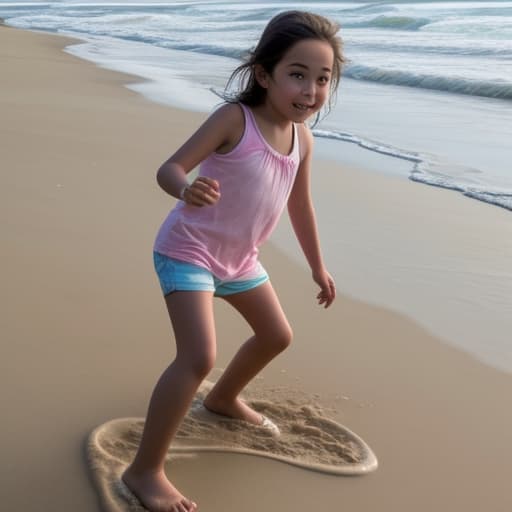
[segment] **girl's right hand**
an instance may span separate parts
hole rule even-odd
[[[187,204],[199,207],[214,205],[220,198],[220,186],[218,181],[205,176],[197,177],[192,184],[186,187],[183,193],[183,199]]]

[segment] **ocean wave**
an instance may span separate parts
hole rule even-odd
[[[183,51],[186,51],[203,54],[213,55],[221,57],[227,57],[240,60],[246,56],[248,50],[241,50],[237,47],[233,47],[219,46],[208,44],[178,43],[168,43],[164,42],[159,44],[159,46],[170,48]]]
[[[265,8],[261,7],[260,9],[249,11],[236,12],[230,13],[230,18],[237,21],[256,21],[263,25],[267,19],[269,19],[276,14],[282,10],[282,8],[270,7]]]
[[[342,10],[343,14],[354,13],[370,13],[374,14],[393,11],[397,10],[396,6],[391,5],[387,2],[381,2],[377,3],[365,4],[353,7],[343,8],[341,4],[340,7]]]
[[[386,84],[413,87],[476,96],[486,97],[500,99],[512,99],[512,82],[504,82],[480,80],[458,77],[452,77],[418,73],[373,67],[356,64],[350,64],[345,68],[344,75],[353,79],[375,82]]]
[[[332,130],[312,129],[314,136],[353,143],[363,148],[385,155],[404,160],[410,161],[415,163],[419,163],[423,161],[422,157],[418,153],[405,151],[390,145],[362,138],[346,132]]]
[[[482,187],[468,186],[447,175],[441,175],[430,172],[429,166],[427,162],[419,162],[414,168],[409,177],[410,180],[424,184],[455,191],[462,193],[464,196],[484,202],[491,205],[501,207],[506,209],[512,211],[512,193],[504,191],[495,191],[487,190]]]
[[[497,206],[504,208],[508,210],[512,211],[512,194],[504,194],[492,193],[484,191],[473,190],[469,190],[464,192],[465,196],[475,199]]]
[[[429,18],[418,18],[406,16],[393,16],[381,15],[377,17],[369,20],[350,23],[342,23],[342,28],[376,28],[413,31],[432,23]]]
[[[412,162],[409,179],[416,182],[459,192],[466,196],[492,205],[501,207],[512,211],[512,191],[492,189],[474,179],[474,174],[481,174],[477,169],[457,169],[451,164],[444,164],[419,153],[406,151],[396,147],[367,139],[345,132],[330,130],[313,129],[313,134],[318,137],[326,138],[355,144],[362,148],[384,155]],[[450,170],[454,174],[450,176]]]

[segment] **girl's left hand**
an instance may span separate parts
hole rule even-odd
[[[333,279],[329,273],[324,269],[317,273],[313,273],[313,278],[315,282],[319,285],[321,289],[317,296],[319,306],[320,305],[324,305],[324,309],[325,308],[329,307],[335,299],[336,293],[335,283]]]

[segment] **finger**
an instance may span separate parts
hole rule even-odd
[[[187,204],[200,207],[204,206],[203,202],[191,188],[189,187],[184,193],[183,195],[184,199]]]
[[[220,196],[220,194],[218,190],[205,183],[201,182],[197,183],[198,187],[197,190],[201,192],[203,195],[202,194],[203,199],[208,200],[209,202],[210,198],[213,202],[217,201]]]
[[[327,308],[333,303],[334,299],[334,293],[331,292],[327,298],[326,299],[325,306],[323,307]]]
[[[196,181],[198,181],[204,183],[213,189],[218,192],[220,189],[220,185],[218,181],[212,178],[205,176],[199,176]]]
[[[320,305],[324,305],[324,309],[330,306],[334,300],[335,296],[335,291],[330,287],[321,292],[320,296],[321,296],[319,303]]]
[[[196,180],[201,181],[207,184],[213,188],[218,189],[219,189],[219,184],[218,180],[212,178],[207,176],[198,176],[196,179]]]
[[[207,184],[200,181],[195,181],[190,185],[189,190],[193,193],[198,197],[202,198],[208,196],[214,197],[218,195],[218,192],[211,187]]]
[[[214,191],[207,186],[203,187],[204,186],[193,183],[189,188],[187,192],[189,196],[185,195],[186,199],[190,198],[189,202],[193,202],[193,204],[199,205],[214,204],[218,200],[219,196],[218,192]]]
[[[205,181],[201,178],[197,178],[192,184],[191,187],[205,192],[217,193],[217,190],[207,182]]]

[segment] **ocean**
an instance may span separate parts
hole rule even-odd
[[[105,67],[141,76],[146,80],[128,85],[152,101],[206,113],[219,104],[226,81],[247,50],[253,46],[267,21],[279,11],[295,8],[312,10],[339,21],[347,62],[334,109],[314,128],[317,154],[359,168],[415,181],[414,187],[438,186],[486,203],[507,217],[512,209],[512,1],[492,2],[348,2],[326,1],[292,2],[152,1],[86,2],[67,0],[55,2],[0,2],[0,16],[10,26],[74,36],[84,42],[67,47],[66,51]],[[436,214],[435,201],[428,212],[408,212],[416,221],[414,233],[396,234],[396,225],[362,226],[363,219],[337,219],[335,191],[329,191],[329,201],[317,202],[319,219],[331,219],[328,236],[322,237],[325,256],[342,293],[407,314],[450,343],[501,370],[512,373],[512,312],[512,238],[505,232],[496,233],[493,225],[488,230],[496,237],[473,253],[470,249],[462,260],[448,252],[454,243],[435,248],[422,231],[421,217]],[[277,232],[276,245],[291,257],[298,257],[291,231],[284,228]],[[362,246],[347,245],[344,229],[368,233]],[[405,242],[396,247],[380,239],[389,235]],[[473,235],[467,233],[459,240],[478,238],[479,226]],[[447,238],[458,240],[458,233],[446,233]],[[471,219],[477,226],[481,219]]]
[[[366,167],[372,161],[376,171],[399,173],[416,182],[450,189],[512,211],[512,1],[362,2],[316,1],[301,2],[143,1],[104,1],[6,2],[0,0],[0,16],[8,25],[75,36],[86,42],[67,49],[72,53],[107,67],[139,75],[149,81],[130,86],[153,100],[180,107],[207,112],[217,105],[227,78],[244,54],[253,46],[267,21],[279,11],[295,8],[314,11],[339,21],[347,61],[334,110],[315,127],[315,135],[330,142],[318,146],[328,156]],[[369,153],[387,155],[385,159],[368,159]]]

